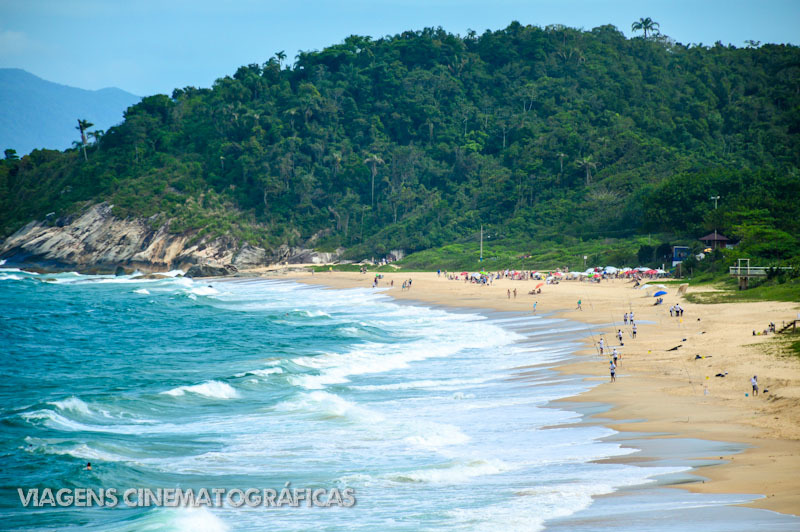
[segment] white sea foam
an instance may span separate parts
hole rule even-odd
[[[86,403],[76,397],[73,396],[60,401],[56,401],[48,403],[63,411],[70,411],[86,415],[90,415],[91,411]]]
[[[320,415],[324,418],[344,418],[354,421],[359,421],[369,423],[377,423],[385,420],[385,416],[380,413],[361,406],[334,394],[322,391],[316,391],[300,394],[293,400],[285,401],[275,406],[275,410],[284,412],[295,411],[305,412]]]
[[[177,532],[226,532],[230,529],[224,522],[205,507],[196,508],[188,507],[172,510],[171,521],[169,530],[174,530]]]
[[[235,377],[244,377],[250,375],[264,377],[274,374],[283,374],[283,369],[279,367],[270,367],[270,368],[251,370],[244,372],[236,374]]]
[[[401,473],[393,473],[386,476],[387,479],[397,482],[416,482],[442,484],[457,484],[471,481],[475,477],[498,474],[514,470],[515,466],[498,459],[489,460],[474,460],[467,462],[459,462],[447,464],[442,467],[436,467]]]
[[[385,391],[415,389],[431,389],[436,390],[449,391],[487,382],[491,378],[487,377],[485,378],[461,379],[427,380],[422,380],[401,382],[381,385],[364,385],[352,386],[350,388],[367,391]]]
[[[463,392],[455,392],[452,397],[454,400],[458,400],[471,399],[475,398],[475,395],[471,393],[466,394]]]
[[[0,274],[0,281],[7,280],[22,280],[24,277],[16,275],[10,274]]]
[[[410,363],[437,357],[447,357],[461,350],[465,345],[456,342],[446,343],[433,343],[427,340],[400,344],[385,344],[373,343],[363,344],[344,355],[331,353],[309,357],[300,357],[292,360],[294,364],[320,370],[319,374],[310,374],[296,375],[289,378],[289,383],[309,389],[321,389],[328,385],[346,383],[351,376],[386,372],[408,367]],[[468,346],[473,347],[478,340],[468,340]]]
[[[413,428],[415,433],[404,438],[403,441],[408,444],[416,447],[420,447],[432,450],[438,450],[448,446],[462,445],[468,443],[470,439],[460,428],[454,425],[442,423],[418,422]]]
[[[218,295],[220,292],[214,288],[210,286],[198,286],[200,287],[195,287],[191,289],[191,293],[195,295],[202,296]]]
[[[211,398],[222,399],[230,399],[239,397],[238,393],[233,387],[226,383],[219,381],[212,380],[200,384],[188,386],[181,386],[160,393],[176,397],[182,396],[186,393],[191,393]]]
[[[0,273],[23,273],[27,275],[36,276],[40,275],[41,274],[35,272],[23,270],[18,268],[0,268]]]
[[[143,288],[142,288],[132,291],[135,293],[145,295],[150,295],[150,293],[147,289]]]
[[[129,458],[116,454],[96,449],[86,444],[79,444],[79,445],[67,448],[62,448],[49,446],[45,446],[44,451],[49,454],[67,455],[82,459],[91,460],[96,460],[110,462],[120,462],[133,461]]]

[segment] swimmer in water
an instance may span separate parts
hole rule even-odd
[[[90,471],[92,470],[91,462],[87,462],[87,464],[85,470]]]

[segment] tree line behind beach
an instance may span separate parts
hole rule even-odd
[[[20,159],[10,152],[0,164],[0,238],[33,219],[58,218],[100,201],[111,202],[118,217],[145,217],[154,228],[167,221],[171,232],[197,231],[201,235],[226,234],[259,246],[308,245],[324,251],[344,247],[348,259],[384,255],[394,249],[417,252],[460,246],[473,250],[482,224],[488,251],[498,245],[516,256],[548,248],[576,258],[597,248],[603,260],[636,261],[644,245],[652,247],[651,264],[665,261],[658,246],[691,241],[714,228],[742,242],[737,252],[772,263],[796,262],[800,252],[800,49],[792,45],[747,43],[746,47],[676,43],[661,33],[628,39],[612,25],[585,31],[560,26],[536,27],[513,23],[503,30],[460,36],[432,28],[376,39],[354,36],[324,50],[303,52],[290,65],[282,51],[217,80],[211,88],[184,87],[168,95],[151,95],[127,110],[124,122],[66,152],[38,150]],[[618,257],[604,252],[613,241]],[[552,253],[545,260],[564,260]]]

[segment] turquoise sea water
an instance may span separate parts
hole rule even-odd
[[[329,290],[286,282],[250,279],[194,281],[180,277],[158,280],[66,274],[36,275],[8,268],[0,270],[1,315],[0,446],[0,516],[5,530],[312,530],[535,530],[594,508],[591,498],[687,469],[673,464],[650,467],[593,463],[599,459],[633,452],[605,438],[614,432],[601,426],[580,424],[580,414],[547,406],[548,401],[578,393],[590,386],[577,378],[560,376],[547,369],[576,350],[577,324],[538,316],[495,317],[397,303],[373,289]],[[213,508],[24,508],[16,488],[131,488],[282,489],[288,481],[293,488],[355,489],[355,507]]]

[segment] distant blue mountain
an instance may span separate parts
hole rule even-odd
[[[13,148],[21,156],[35,149],[44,148],[63,150],[71,146],[72,142],[81,138],[76,128],[78,119],[85,119],[94,124],[93,129],[106,129],[123,121],[123,112],[130,106],[138,102],[142,98],[117,88],[108,88],[92,91],[59,84],[44,80],[22,69],[2,68],[0,72],[0,154],[4,149]]]

